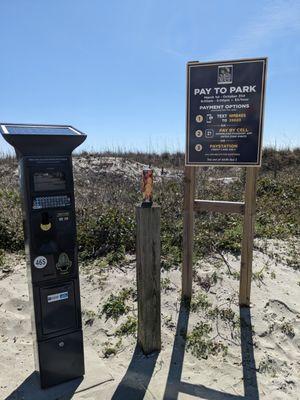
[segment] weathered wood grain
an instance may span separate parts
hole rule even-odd
[[[160,285],[161,248],[160,233],[160,217],[161,211],[159,206],[154,205],[150,208],[142,208],[139,204],[136,208],[136,220],[137,224],[136,261],[137,284],[138,302],[138,343],[145,354],[161,350],[161,308]]]
[[[219,201],[209,200],[195,200],[194,203],[194,211],[197,212],[209,212],[230,213],[236,213],[243,214],[244,212],[244,202]]]
[[[192,294],[192,273],[193,251],[194,218],[194,209],[195,187],[195,167],[185,166],[184,173],[184,211],[183,234],[183,258],[182,281],[182,297],[191,299]]]
[[[251,283],[252,277],[253,248],[254,229],[256,206],[256,185],[258,172],[258,168],[252,167],[248,167],[246,170],[245,199],[245,208],[244,215],[243,234],[241,256],[240,283],[239,302],[241,306],[249,306],[250,304]]]

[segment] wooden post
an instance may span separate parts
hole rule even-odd
[[[137,289],[138,299],[138,343],[145,354],[161,350],[161,311],[160,288],[160,266],[161,260],[160,251],[161,247],[160,238],[160,217],[161,211],[159,206],[154,205],[150,208],[144,208],[137,204],[136,209],[137,235],[136,254]]]
[[[250,306],[250,297],[252,273],[253,249],[254,229],[256,205],[256,185],[258,170],[256,167],[248,167],[246,170],[245,199],[244,221],[243,228],[243,234],[241,256],[240,283],[239,302],[241,306]]]
[[[194,209],[195,187],[195,167],[191,166],[185,166],[184,173],[184,211],[183,234],[183,258],[182,281],[182,297],[190,299],[192,295],[192,275],[193,253],[193,244],[194,222]]]

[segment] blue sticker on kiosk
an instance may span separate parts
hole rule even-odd
[[[63,300],[68,299],[68,292],[63,292],[59,293],[50,295],[47,296],[47,302],[49,303],[57,301],[59,301]]]

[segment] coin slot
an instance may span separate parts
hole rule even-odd
[[[48,212],[43,212],[41,218],[41,222],[40,226],[41,230],[45,231],[49,231],[50,230],[52,225],[51,224]]]

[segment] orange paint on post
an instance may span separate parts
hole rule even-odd
[[[144,169],[142,175],[142,188],[143,198],[142,207],[151,207],[153,202],[153,170],[149,168],[148,169]]]

